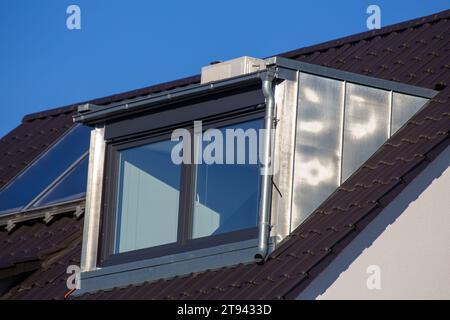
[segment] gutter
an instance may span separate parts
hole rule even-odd
[[[264,125],[263,152],[262,154],[261,169],[262,180],[260,190],[260,206],[258,232],[258,250],[254,258],[260,263],[264,262],[268,253],[268,247],[270,228],[270,218],[272,194],[272,184],[273,167],[272,157],[273,153],[273,132],[275,128],[275,107],[274,86],[273,84],[275,77],[274,73],[269,71],[262,76],[262,89],[266,102],[266,109]]]
[[[136,98],[106,106],[100,106],[88,103],[78,106],[78,112],[73,118],[75,123],[83,123],[92,125],[123,116],[123,114],[129,115],[132,113],[147,110],[167,104],[175,103],[185,101],[191,98],[196,98],[210,94],[242,87],[244,84],[252,85],[258,82],[265,71],[259,71],[254,73],[215,82],[204,84],[197,84],[186,87],[171,90],[156,94],[150,94],[149,96]]]

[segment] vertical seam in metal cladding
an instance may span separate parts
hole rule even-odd
[[[290,234],[293,230],[292,224],[293,220],[293,213],[294,191],[295,169],[296,150],[297,140],[297,128],[299,112],[298,110],[300,106],[299,100],[300,96],[300,71],[297,70],[296,75],[296,86],[297,84],[296,92],[296,96],[295,100],[296,102],[295,109],[296,107],[295,114],[294,128],[294,132],[293,145],[294,143],[293,152],[293,156],[291,157],[292,165],[292,178],[293,180],[291,184],[291,196],[289,208],[290,208],[289,228],[289,232]]]
[[[342,97],[341,106],[342,109],[340,122],[341,122],[340,143],[340,152],[338,181],[338,185],[339,187],[342,183],[343,159],[344,161],[344,139],[345,121],[346,99],[347,81],[344,80],[342,85],[343,87],[343,93]]]

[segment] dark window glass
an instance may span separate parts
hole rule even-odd
[[[117,253],[176,242],[177,237],[181,166],[174,164],[171,160],[171,151],[176,142],[166,140],[123,150],[119,152],[119,172],[117,214],[116,239],[115,249]]]
[[[46,194],[37,202],[32,207],[40,207],[57,203],[79,199],[83,198],[86,193],[87,182],[88,162],[88,156],[87,156],[82,160],[63,178]]]
[[[27,205],[39,195],[53,182],[62,174],[76,161],[82,157],[82,155],[88,151],[90,139],[90,131],[89,127],[78,125],[67,134],[51,148],[40,158],[0,192],[0,213],[14,212],[21,209]]]
[[[258,158],[258,139],[259,131],[262,127],[262,120],[258,119],[220,128],[223,137],[223,146],[224,164],[198,164],[196,172],[196,189],[194,205],[193,228],[192,232],[193,238],[209,236],[256,227],[258,219],[258,214],[260,175],[260,170]],[[240,136],[240,140],[226,132],[237,132],[235,129],[242,129],[245,134]],[[233,147],[230,146],[231,136],[233,141]],[[203,160],[208,156],[203,153]],[[233,156],[229,155],[233,149]],[[237,156],[241,152],[241,159]],[[227,156],[230,158],[225,162]]]

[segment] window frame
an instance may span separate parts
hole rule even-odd
[[[101,227],[97,265],[103,267],[182,253],[215,246],[257,238],[258,234],[258,226],[250,228],[215,235],[192,239],[193,202],[195,189],[195,164],[181,164],[180,191],[178,219],[177,242],[119,253],[115,253],[118,185],[120,158],[120,151],[128,148],[140,146],[169,139],[174,128],[185,128],[191,132],[191,138],[194,139],[193,128],[193,121],[172,124],[170,127],[160,128],[147,133],[108,142],[106,148],[106,155],[103,200],[101,219]],[[216,128],[253,120],[265,118],[265,105],[258,104],[240,110],[216,115],[202,119],[202,129]],[[193,159],[195,153],[193,151],[191,155]],[[215,105],[211,103],[211,108]]]

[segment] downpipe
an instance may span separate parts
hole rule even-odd
[[[268,251],[268,246],[270,230],[270,218],[272,194],[272,174],[273,176],[272,159],[273,131],[275,127],[275,107],[274,88],[273,84],[274,80],[274,75],[270,72],[266,72],[262,81],[262,90],[265,98],[266,108],[264,126],[263,148],[261,158],[261,171],[262,179],[260,189],[259,223],[258,228],[258,250],[254,257],[258,263],[263,263],[267,257]]]

